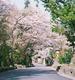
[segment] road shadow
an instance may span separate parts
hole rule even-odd
[[[18,77],[18,76],[34,76],[39,74],[41,75],[41,74],[57,74],[57,72],[53,70],[41,70],[41,69],[36,69],[37,68],[17,69],[17,70],[11,70],[12,71],[2,72],[2,73],[0,73],[0,79],[1,77],[11,78],[11,77]],[[0,80],[1,80],[1,79]]]
[[[49,70],[46,69],[42,69],[38,68],[40,69],[36,68],[29,68],[25,69],[21,69],[9,71],[0,73],[0,80],[22,80],[21,78],[25,78],[23,80],[31,80],[27,78],[35,76],[34,77],[36,76],[45,75],[51,75],[49,74],[54,75],[58,75],[56,71],[52,70],[47,69]],[[69,80],[68,78],[67,80]],[[45,67],[44,66],[44,68],[45,68]],[[63,78],[63,80],[64,80],[64,79]]]

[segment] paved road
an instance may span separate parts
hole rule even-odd
[[[1,73],[0,74],[0,80],[72,80],[61,76],[57,74],[57,72],[53,70],[48,68],[49,67],[31,67],[33,68],[22,69],[14,70]]]

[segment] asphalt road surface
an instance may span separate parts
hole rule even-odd
[[[0,73],[0,80],[72,80],[61,76],[58,74],[57,73],[57,72],[53,70],[46,67],[34,67],[25,69],[12,70],[5,72]]]

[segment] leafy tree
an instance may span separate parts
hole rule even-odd
[[[8,47],[7,41],[10,39],[9,34],[10,36],[8,29],[9,29],[8,26],[9,28],[7,18],[8,18],[9,12],[9,8],[10,8],[6,3],[1,0],[0,1],[0,67],[4,67],[8,66],[9,67],[11,65],[13,65],[12,56],[11,57],[12,49],[9,45]]]
[[[70,42],[71,42],[71,47],[72,45],[74,50],[75,44],[75,0],[41,0],[45,3],[45,7],[46,7],[49,12],[50,10],[53,20],[54,20],[59,18],[62,23],[60,23],[64,26],[65,26],[66,29],[65,34]]]

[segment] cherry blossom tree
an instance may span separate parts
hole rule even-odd
[[[62,48],[67,49],[68,47],[67,43],[68,45],[67,39],[64,35],[60,35],[57,33],[52,32],[52,24],[53,24],[51,19],[49,17],[46,12],[41,11],[41,9],[37,7],[32,6],[30,5],[29,7],[25,8],[22,12],[17,24],[16,23],[15,29],[13,33],[14,37],[15,37],[14,40],[14,44],[19,44],[20,47],[25,47],[29,42],[33,44],[35,46],[33,47],[36,52],[42,51],[46,49],[47,48],[54,48],[52,49],[56,51],[57,49],[60,50],[61,48],[64,49]],[[47,52],[43,53],[44,54]]]

